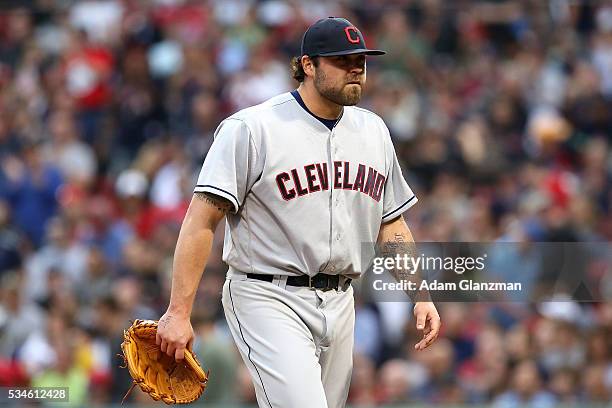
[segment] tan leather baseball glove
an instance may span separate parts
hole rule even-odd
[[[160,347],[156,343],[157,321],[147,320],[136,320],[124,333],[124,340],[121,345],[125,363],[134,381],[126,397],[137,384],[155,400],[161,400],[168,404],[179,404],[192,402],[199,398],[206,387],[209,375],[203,371],[194,353],[186,348],[185,357],[182,361],[178,362],[172,357],[161,351]]]

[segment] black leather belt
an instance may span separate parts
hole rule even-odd
[[[340,280],[340,275],[332,275],[321,273],[319,273],[311,277],[308,275],[292,276],[288,276],[286,284],[290,286],[305,287],[320,289],[324,291],[334,289],[341,289],[345,291],[353,280],[347,277],[341,288],[339,288]],[[247,278],[260,280],[270,282],[274,280],[274,275],[247,273]]]

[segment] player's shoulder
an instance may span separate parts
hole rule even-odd
[[[272,115],[277,115],[287,109],[293,109],[291,102],[295,102],[295,98],[288,92],[281,94],[273,97],[259,104],[245,108],[229,116],[226,120],[240,120],[247,124],[253,124]]]
[[[271,98],[259,104],[242,109],[229,116],[222,121],[219,128],[224,127],[230,131],[237,129],[249,134],[256,142],[261,139],[268,130],[277,128],[279,124],[287,120],[290,110],[295,110],[296,101],[291,94],[288,92]],[[295,102],[294,104],[289,102]]]
[[[355,106],[346,106],[344,112],[349,114],[352,121],[358,126],[362,128],[373,126],[379,127],[384,133],[388,133],[388,129],[382,117],[377,114],[376,113],[364,108]]]

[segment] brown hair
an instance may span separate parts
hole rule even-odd
[[[292,78],[299,82],[304,82],[306,75],[303,68],[301,61],[302,56],[296,56],[291,59],[290,63],[290,67]],[[315,67],[319,66],[319,57],[310,57]]]

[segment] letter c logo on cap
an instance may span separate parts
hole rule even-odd
[[[349,42],[354,44],[358,44],[360,41],[360,39],[358,35],[358,32],[357,28],[353,26],[349,26],[344,29],[346,35]],[[354,31],[356,33],[356,38],[353,38],[351,35],[351,31]]]

